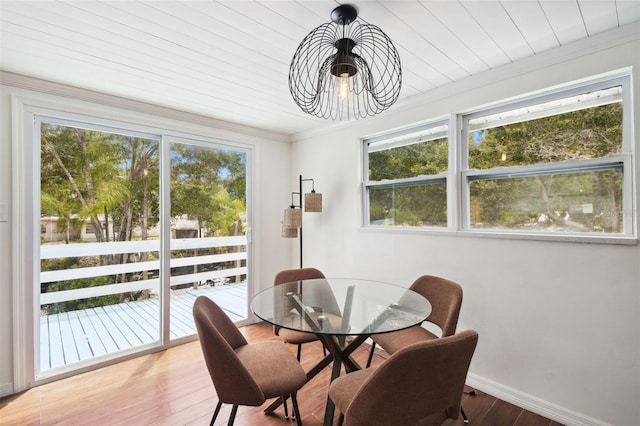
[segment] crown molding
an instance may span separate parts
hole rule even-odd
[[[239,124],[206,116],[169,108],[153,104],[63,84],[40,79],[20,74],[0,70],[0,83],[5,86],[51,95],[69,98],[76,100],[94,103],[160,117],[211,128],[234,135],[243,135],[255,139],[266,139],[280,142],[291,143],[291,138],[285,134]]]

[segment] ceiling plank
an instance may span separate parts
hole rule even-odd
[[[588,35],[584,21],[578,3],[573,1],[539,0],[542,8],[550,23],[561,45],[564,45],[576,40],[587,37]]]
[[[509,58],[500,48],[496,43],[458,1],[440,1],[422,0],[421,3],[438,20],[468,48],[476,54],[488,67],[493,68],[504,64],[510,62]]]
[[[464,0],[460,3],[484,30],[496,43],[512,62],[513,61],[532,55],[534,52],[507,13],[501,3],[497,2],[479,2],[471,0]]]
[[[516,0],[506,1],[502,0],[502,4],[510,17],[528,44],[536,54],[552,48],[559,46],[560,43],[553,30],[542,8],[537,0]]]

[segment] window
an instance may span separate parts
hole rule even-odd
[[[620,234],[631,233],[631,221],[624,218],[625,191],[631,182],[625,182],[625,175],[630,175],[630,151],[623,142],[623,80],[617,80],[582,87],[491,110],[477,112],[463,117],[463,134],[466,142],[467,164],[462,173],[467,196],[464,229],[503,231],[585,234],[589,233]]]
[[[449,141],[448,135],[449,127],[446,121],[423,125],[382,137],[365,140],[365,183],[368,211],[365,222],[371,225],[395,227],[447,227],[447,188]]]
[[[630,93],[629,77],[625,76],[576,86],[453,117],[460,130],[449,133],[449,121],[436,122],[364,140],[364,171],[365,227],[397,227],[497,234],[627,237],[635,235],[633,189]]]

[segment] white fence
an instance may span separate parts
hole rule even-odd
[[[143,241],[44,245],[40,247],[40,259],[50,259],[110,255],[130,253],[160,252],[160,240],[146,240]],[[171,240],[171,251],[220,247],[241,247],[242,251],[214,255],[198,256],[171,259],[170,264],[171,268],[218,263],[233,261],[239,262],[247,259],[246,246],[247,242],[246,235],[235,237],[189,238]],[[99,286],[43,293],[39,296],[41,305],[100,296],[145,290],[160,290],[160,278],[154,278]],[[46,283],[75,279],[90,278],[156,270],[161,269],[160,260],[150,261],[40,272],[40,283]],[[170,277],[170,286],[225,278],[247,274],[247,266],[175,276]]]

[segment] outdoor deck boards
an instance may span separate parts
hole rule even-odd
[[[160,300],[155,298],[140,301],[126,302],[102,307],[40,316],[40,371],[63,366],[71,363],[128,349],[137,346],[152,343],[160,338]],[[180,294],[172,294],[170,300],[170,335],[172,339],[196,333],[192,315],[192,306],[198,296],[206,295],[216,301],[235,322],[247,317],[247,301],[246,284],[242,283],[188,290]]]

